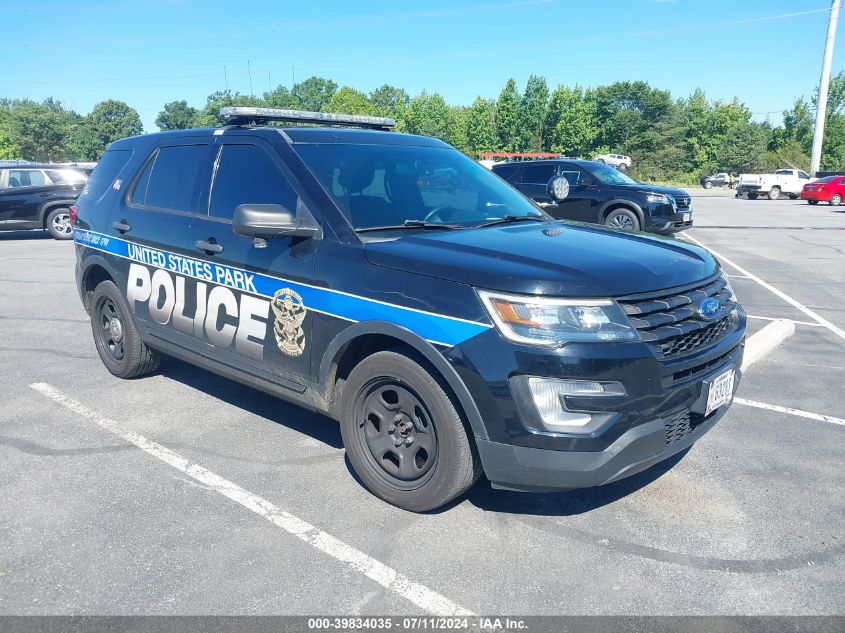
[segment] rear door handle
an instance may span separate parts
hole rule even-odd
[[[121,233],[125,233],[131,231],[131,226],[123,220],[117,221],[112,224],[112,227],[116,230]]]
[[[219,244],[215,241],[210,241],[198,240],[195,244],[197,250],[198,250],[213,254],[220,253],[224,250],[222,245]],[[215,238],[209,238],[209,240],[213,240]]]

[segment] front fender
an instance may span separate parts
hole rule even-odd
[[[603,223],[605,215],[610,207],[618,205],[623,205],[631,208],[637,215],[639,219],[641,228],[645,226],[645,214],[641,206],[634,202],[627,199],[616,198],[606,201],[600,208],[600,218]]]
[[[423,355],[441,374],[457,397],[475,436],[480,439],[489,439],[478,409],[466,386],[453,367],[436,347],[412,331],[389,322],[375,321],[365,321],[351,325],[338,334],[328,346],[322,357],[319,373],[319,384],[326,385],[332,365],[346,345],[358,337],[375,334],[388,336],[397,339]]]

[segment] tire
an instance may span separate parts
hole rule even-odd
[[[712,189],[713,185],[712,182],[708,181],[706,181],[703,186],[706,190]]]
[[[640,231],[640,223],[636,213],[628,209],[622,208],[617,208],[608,213],[604,220],[604,224],[610,227],[635,231]]]
[[[771,200],[778,200],[780,196],[781,192],[780,188],[776,186],[773,186],[768,193],[768,198]]]
[[[618,170],[622,172],[624,172],[628,169],[628,165],[627,165],[624,163],[620,163],[618,166]]]
[[[817,205],[819,201],[817,200],[807,200],[808,204],[813,205]]]
[[[829,202],[830,207],[831,206],[839,206],[842,202],[842,196],[839,194],[833,194]]]
[[[789,199],[792,200],[796,200],[799,198],[799,194],[789,194]]]
[[[747,196],[749,200],[755,200],[758,198],[758,194],[756,193],[748,193]]]
[[[599,158],[598,157],[597,162],[604,164],[605,164],[605,160],[603,158]]]
[[[57,208],[50,211],[45,220],[45,227],[48,232],[54,239],[61,240],[66,240],[71,239],[73,235],[69,212],[68,208]]]
[[[153,371],[159,366],[159,355],[142,341],[129,312],[127,305],[116,285],[111,281],[103,281],[95,288],[91,302],[91,325],[97,351],[104,365],[115,376],[126,379],[138,377]]]
[[[375,353],[365,359],[352,370],[342,390],[340,409],[340,423],[343,443],[353,469],[368,490],[389,503],[412,512],[422,512],[438,508],[467,491],[481,475],[480,458],[459,412],[459,408],[445,382],[424,358],[412,350],[405,348]]]

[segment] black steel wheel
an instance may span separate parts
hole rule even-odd
[[[98,353],[104,365],[113,375],[123,378],[132,378],[151,372],[159,365],[159,355],[141,340],[123,297],[115,284],[110,281],[102,281],[94,290],[91,302],[91,323],[93,336]]]
[[[456,400],[444,379],[425,358],[409,347],[377,352],[362,360],[350,373],[342,388],[339,416],[343,441],[351,466],[367,489],[389,503],[408,510],[420,512],[438,508],[468,490],[481,474],[480,459]]]
[[[411,489],[420,485],[431,475],[438,456],[437,435],[431,416],[416,393],[410,387],[390,378],[378,378],[368,385],[357,400],[356,417],[359,422],[356,428],[361,444],[367,448],[367,457],[388,483],[402,489]]]

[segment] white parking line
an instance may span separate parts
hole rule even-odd
[[[733,400],[734,403],[752,407],[774,411],[787,414],[830,423],[845,426],[845,419],[827,415],[814,413],[792,408],[749,400],[742,398],[735,397]]]
[[[840,328],[780,290],[765,281],[759,277],[741,267],[728,258],[706,246],[706,245],[695,238],[683,233],[685,238],[708,250],[716,257],[759,284],[788,303],[804,313],[822,326],[841,338],[845,341],[845,332]]]
[[[814,327],[825,327],[819,323],[805,321],[801,321],[789,319],[796,325],[800,325]],[[746,314],[747,318],[752,319],[760,320],[773,321],[782,320],[778,318]]]
[[[742,365],[743,371],[766,356],[795,332],[795,323],[787,319],[778,319],[773,321],[754,334],[747,338]]]
[[[135,432],[122,430],[114,420],[102,417],[95,411],[73,399],[51,385],[44,383],[37,383],[28,385],[38,392],[160,460],[271,522],[285,531],[378,583],[390,591],[405,598],[431,614],[443,616],[472,615],[472,613],[449,600],[440,594],[410,579],[399,572],[303,520],[279,508],[270,502],[244,489],[163,446],[154,442]]]

